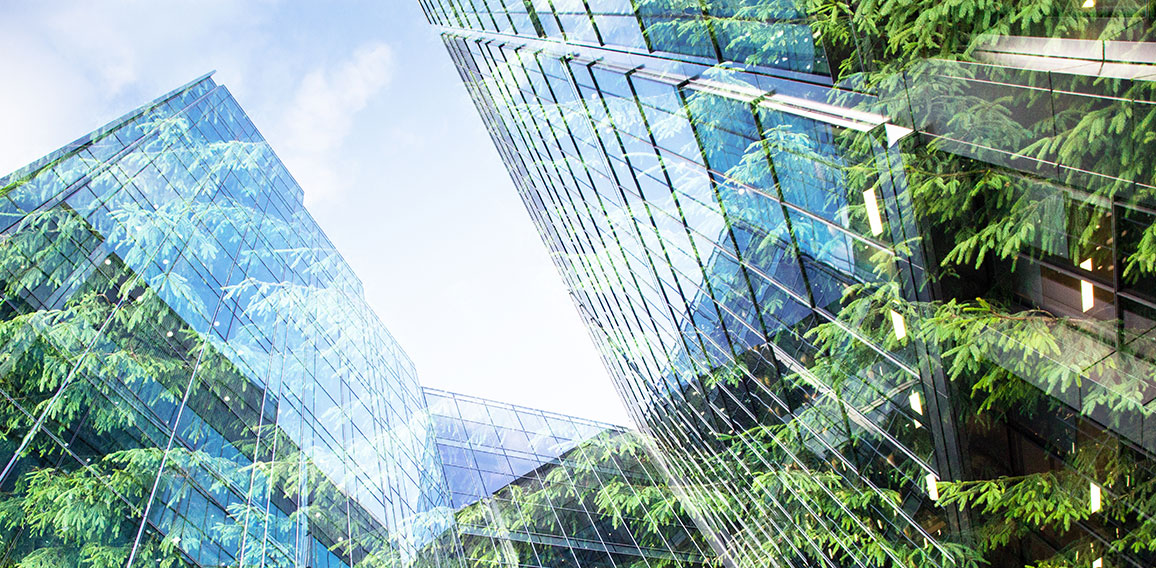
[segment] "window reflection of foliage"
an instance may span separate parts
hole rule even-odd
[[[549,555],[567,556],[565,543],[593,530],[605,535],[620,531],[633,541],[611,547],[616,550],[625,545],[638,551],[616,554],[615,561],[631,567],[698,566],[707,562],[695,550],[703,545],[685,528],[693,525],[651,464],[639,434],[616,431],[605,431],[507,485],[494,494],[459,510],[456,517],[467,536],[463,537],[468,566],[513,566],[534,564],[535,549],[544,565],[550,565]],[[589,535],[591,541],[606,538]]]
[[[1117,213],[1101,204],[1116,201],[1139,226],[1120,240],[1124,283],[1149,286],[1156,267],[1156,224],[1142,211],[1151,204],[1155,152],[1151,152],[1153,107],[1103,105],[1090,99],[1058,109],[1053,122],[1028,120],[1020,109],[1051,105],[1047,74],[1010,74],[996,79],[1028,86],[1014,96],[979,96],[968,90],[968,81],[982,78],[970,62],[984,35],[1144,39],[1149,32],[1142,3],[1114,3],[1110,18],[1068,2],[913,2],[905,0],[852,4],[823,0],[810,0],[801,7],[821,44],[839,57],[838,84],[879,95],[869,110],[905,117],[909,98],[943,120],[940,142],[901,146],[906,181],[919,220],[941,239],[939,283],[995,264],[1016,266],[1051,258],[1093,258],[1099,267],[1112,261],[1096,230]],[[850,387],[880,383],[900,389],[912,386],[908,374],[887,375],[879,360],[884,351],[907,363],[915,345],[931,345],[942,357],[943,370],[964,395],[959,419],[991,424],[1011,414],[1036,415],[1073,411],[1081,428],[1129,428],[1129,421],[1149,418],[1150,411],[1140,404],[1150,372],[1144,353],[1152,348],[1142,340],[1113,353],[1112,336],[1119,322],[1060,316],[1019,306],[1006,285],[939,303],[911,302],[896,284],[895,256],[910,257],[916,241],[854,252],[855,279],[841,282],[842,296],[832,307],[838,322],[794,325],[810,345],[800,359],[807,371],[787,374],[788,386],[811,397],[797,421],[818,424],[845,413],[843,406],[884,407],[899,390],[859,391]],[[839,177],[838,190],[823,196],[830,221],[866,236],[867,220],[861,192],[881,188],[876,157],[882,146],[877,135],[834,134],[830,151],[805,129],[764,123],[735,162],[718,169],[739,185],[718,188],[730,220],[764,230],[753,258],[791,236],[786,225],[760,226],[740,185],[771,191],[769,156],[783,155]],[[1142,476],[1143,457],[1106,437],[1066,453],[1050,447],[1069,467],[1012,480],[941,482],[941,504],[984,504],[974,538],[962,537],[988,555],[1013,535],[1067,528],[1084,501],[1058,498],[1054,515],[1033,516],[1023,497],[1032,488],[1064,488],[1072,494],[1090,481]],[[648,2],[638,6],[651,46],[680,44],[694,54],[711,56],[728,14],[725,2]],[[1114,176],[1090,187],[1068,169],[1046,182],[1010,170],[996,153],[978,149],[970,156],[954,153],[949,139],[997,140],[1006,151]],[[1128,498],[1112,497],[1106,514],[1131,530],[1109,544],[1109,551],[1144,552],[1153,502],[1138,485],[1109,488]],[[898,499],[899,491],[920,492],[921,471],[909,465],[892,484],[880,483],[880,490],[858,487],[823,463],[810,473],[834,494],[846,491],[882,505]],[[726,129],[727,111],[714,96],[696,93],[684,98],[704,149],[712,148],[711,128]],[[1072,90],[1099,88],[1122,100],[1149,100],[1151,87],[1139,81],[1071,78]],[[608,97],[609,113],[590,111],[598,130],[635,128],[633,102]],[[780,2],[753,2],[728,17],[776,21]],[[744,27],[771,54],[784,53],[782,29]],[[975,551],[946,536],[937,552],[940,563],[950,557],[975,559]],[[846,543],[873,559],[918,553],[862,543]],[[827,239],[811,252],[821,260],[848,254],[844,243]],[[658,141],[671,140],[679,120],[672,117],[649,125]],[[727,378],[705,380],[707,387],[738,382],[757,373],[714,370]],[[889,316],[891,309],[905,318],[911,336],[896,339]],[[1060,563],[1089,542],[1076,537],[1054,559]],[[724,83],[741,79],[722,68],[709,77]],[[845,426],[848,448],[862,443],[855,429]],[[842,511],[870,524],[871,514]],[[1080,457],[1099,448],[1100,462]],[[782,262],[799,262],[792,246]],[[853,105],[851,95],[835,101]]]
[[[875,59],[866,69],[846,69],[843,75],[860,79],[883,94],[900,93],[897,82],[904,78],[908,96],[920,107],[934,108],[950,117],[943,135],[948,138],[994,140],[1011,152],[1075,166],[1078,170],[1109,173],[1112,177],[1096,182],[1081,199],[1092,204],[1100,198],[1116,198],[1126,204],[1152,203],[1152,161],[1150,125],[1156,112],[1150,105],[1110,103],[1091,97],[1057,99],[1050,89],[1050,74],[983,68],[965,63],[991,36],[1078,37],[1086,39],[1142,41],[1150,37],[1150,22],[1144,19],[1147,7],[1141,2],[1113,2],[1110,16],[1066,2],[1036,1],[1010,4],[971,2],[936,4],[930,9],[917,2],[892,2],[856,8],[855,12],[818,0],[811,9],[825,15],[816,25],[819,33],[858,48],[860,53]],[[994,168],[940,151],[934,143],[906,161],[917,175],[910,180],[914,198],[928,202],[933,221],[954,227],[977,216],[989,222],[974,226],[992,228],[980,240],[1011,239],[1005,250],[1011,250],[1031,232],[1033,209],[1040,206],[1039,199],[1029,199]],[[1150,82],[1074,76],[1056,76],[1057,86],[1075,92],[1102,93],[1122,101],[1151,100]],[[968,79],[972,78],[1025,84],[1014,95],[994,100],[968,93]],[[1152,248],[1144,247],[1130,252],[1123,268],[1131,278],[1152,274],[1150,269],[1135,272],[1151,262]],[[1037,119],[1017,110],[1055,104],[1055,122]],[[1065,169],[1058,180],[1081,188],[1085,180],[1081,172]],[[899,97],[884,96],[881,102],[900,116]],[[866,46],[871,37],[887,38]],[[1131,179],[1146,185],[1133,186]],[[989,75],[975,76],[981,70]]]
[[[1124,418],[1150,414],[1140,404],[1148,366],[1132,357],[1103,357],[1102,334],[1077,318],[1057,318],[1046,312],[1021,312],[1007,305],[981,301],[921,306],[900,302],[898,290],[887,286],[874,291],[860,285],[847,288],[841,317],[884,349],[897,342],[886,318],[887,310],[897,309],[930,335],[919,338],[945,345],[945,365],[951,378],[967,380],[973,387],[981,417],[992,419],[991,412],[1026,406],[1045,392],[1057,399],[1067,399],[1089,376],[1108,377],[1109,388],[1094,388],[1076,406],[1081,414],[1107,416],[1111,427],[1120,427]],[[934,145],[916,149],[905,156],[916,205],[938,230],[946,225],[955,239],[944,256],[947,267],[1050,254],[1082,259],[1091,253],[1092,232],[1105,220],[1109,211],[1079,203],[1094,203],[1099,197],[1115,197],[1122,186],[1107,183],[1091,194],[1042,194],[1013,174],[979,162],[944,153]],[[1023,148],[1026,155],[1042,155],[1043,149],[1055,150],[1069,164],[1090,153],[1082,133],[1121,130],[1120,116],[1101,109],[1081,115],[1069,138],[1050,137],[1026,130],[998,102],[954,94],[953,103],[964,103],[951,127],[961,130],[993,129],[984,136],[998,137],[1012,145],[1038,141]],[[1118,471],[1081,467],[1077,454],[1070,469],[1004,482],[966,482],[972,499],[991,499],[989,511],[1007,512],[1010,520],[1001,528],[1021,536],[1030,530],[1055,527],[1090,515],[1072,512],[1086,505],[1083,501],[1061,500],[1054,515],[1031,516],[1022,496],[1000,503],[995,488],[1046,487],[1049,476],[1067,476],[1069,489],[1087,486],[1087,480],[1115,476]],[[859,341],[837,324],[823,324],[810,335],[828,352],[809,369],[823,378],[823,384],[841,384],[841,367],[858,368],[852,346]],[[761,181],[764,156],[748,147],[741,163],[727,172],[728,176],[748,184]],[[1135,279],[1151,251],[1142,247],[1151,240],[1146,231],[1138,247],[1125,261],[1124,274]],[[1063,251],[1055,233],[1046,233],[1040,228],[1066,224],[1069,214],[1081,230]],[[1139,525],[1130,536],[1112,544],[1110,550],[1145,550],[1145,525]],[[1007,543],[1007,533],[986,533],[993,525],[981,526],[981,548],[988,553],[996,542]],[[853,188],[861,191],[867,184],[862,174],[876,167],[868,161],[865,168],[846,167]],[[945,504],[967,501],[952,492],[957,485],[945,484]],[[1069,545],[1056,561],[1088,544],[1086,539]],[[699,109],[706,122],[717,121],[718,109]],[[1146,518],[1152,511],[1148,503],[1128,514]],[[926,28],[906,24],[904,38]],[[1140,179],[1135,168],[1124,172],[1123,179]],[[948,11],[936,8],[929,15],[947,19]],[[888,77],[876,74],[874,85],[886,86]],[[1142,202],[1148,198],[1140,190],[1129,199]],[[926,6],[906,13],[926,16]],[[1106,156],[1113,172],[1118,155]],[[953,26],[931,27],[935,34]],[[854,299],[865,294],[872,305]],[[696,97],[687,100],[693,115]],[[1051,411],[1064,408],[1053,400]],[[871,352],[860,344],[858,351]]]
[[[7,533],[8,559],[17,565],[38,566],[118,566],[123,564],[135,534],[134,516],[140,515],[157,472],[162,452],[158,448],[136,447],[135,437],[150,431],[133,404],[171,406],[179,400],[191,357],[204,346],[193,334],[183,331],[180,341],[162,341],[155,330],[176,319],[138,277],[118,262],[93,271],[83,258],[97,243],[97,236],[83,220],[67,210],[53,209],[31,214],[0,244],[0,263],[5,273],[4,290],[11,310],[0,325],[3,348],[3,389],[9,402],[4,407],[6,461],[24,438],[28,443],[16,468],[14,488],[2,496],[0,523]],[[167,565],[181,564],[172,542],[145,541],[137,556]],[[72,294],[53,308],[35,309],[40,301],[32,295],[62,289]],[[179,475],[180,464],[199,455],[171,453],[173,467],[166,475]],[[106,454],[91,454],[93,437],[115,442]],[[24,410],[47,417],[42,432],[32,432],[33,417]],[[177,483],[168,498],[178,502],[189,490]],[[125,391],[144,396],[146,400],[122,398]],[[75,450],[60,446],[60,440],[76,442]],[[52,267],[47,275],[38,271],[38,267]]]
[[[701,2],[697,0],[644,0],[635,4],[651,49],[716,59],[720,51],[723,60],[804,72],[825,72],[827,64],[823,53],[815,44],[802,3],[791,0],[774,0],[755,2]]]
[[[270,566],[297,566],[301,552],[295,549],[313,536],[336,555],[364,566],[396,566],[422,561],[413,553],[432,554],[428,535],[444,534],[448,520],[444,507],[398,521],[402,530],[392,532],[351,498],[350,480],[335,474],[329,456],[300,448],[300,434],[287,432],[262,411],[262,390],[251,374],[263,375],[264,347],[240,338],[235,326],[228,343],[213,333],[212,309],[172,267],[183,255],[210,266],[237,253],[246,227],[279,245],[242,247],[237,262],[266,261],[270,267],[288,266],[300,281],[242,279],[225,289],[224,299],[249,299],[246,314],[268,326],[279,319],[296,327],[297,337],[328,337],[320,357],[336,362],[382,339],[362,300],[339,281],[349,273],[334,252],[301,243],[301,222],[254,209],[273,156],[264,142],[200,140],[190,121],[180,116],[142,119],[135,125],[142,141],[108,165],[85,151],[7,186],[5,192],[42,203],[64,188],[56,180],[90,176],[85,187],[58,205],[33,211],[0,238],[0,280],[7,301],[0,326],[0,385],[8,402],[0,403],[5,462],[26,442],[0,498],[0,525],[7,566],[124,566],[155,482],[158,490],[134,562],[165,567],[191,565],[222,551],[249,559],[261,555]],[[429,427],[419,415],[409,422],[375,430],[368,451],[391,457],[423,446]],[[172,512],[206,507],[225,513],[202,520],[173,516]],[[176,445],[166,450],[173,413],[186,400]],[[308,385],[306,376],[288,376],[282,390],[300,395]],[[294,533],[303,526],[312,532],[304,540]],[[31,430],[43,414],[43,428]]]
[[[966,63],[986,34],[1133,40],[1150,38],[1150,22],[1142,19],[1143,6],[1116,5],[1111,17],[1078,8],[1077,3],[889,2],[857,5],[811,2],[820,34],[857,52],[841,67],[842,78],[875,89],[899,116],[899,91],[915,102],[916,110],[945,116],[943,139],[904,150],[904,164],[916,211],[933,231],[942,234],[941,277],[950,282],[954,275],[994,264],[1009,266],[1060,257],[1073,265],[1090,256],[1101,267],[1112,262],[1096,231],[1114,211],[1100,204],[1113,201],[1126,207],[1152,202],[1148,187],[1133,185],[1130,180],[1151,184],[1152,154],[1139,155],[1150,141],[1151,109],[1111,104],[1089,97],[1056,109],[1055,122],[1035,121],[1023,109],[1052,103],[1048,75],[984,69],[986,79],[1027,86],[1000,98],[974,96],[967,86],[981,68]],[[1106,331],[1124,325],[1120,322],[1061,316],[1020,306],[1007,287],[996,286],[978,299],[957,298],[934,304],[902,301],[896,291],[848,289],[840,320],[871,313],[876,338],[887,335],[886,309],[904,314],[915,341],[940,346],[943,369],[964,396],[957,411],[978,433],[1005,419],[1060,416],[1085,434],[1070,447],[1045,448],[1062,467],[1021,476],[940,483],[941,505],[971,507],[976,525],[973,543],[989,558],[1001,558],[1001,547],[1033,533],[1046,532],[1061,549],[1038,559],[1045,565],[1070,565],[1082,553],[1087,558],[1128,552],[1145,559],[1151,551],[1152,519],[1156,506],[1144,481],[1151,478],[1149,458],[1114,435],[1152,417],[1141,403],[1151,372],[1141,343],[1121,349]],[[997,153],[978,150],[971,157],[955,154],[951,140],[994,140],[1011,152],[1114,176],[1088,185],[1087,178],[1063,167],[1054,179],[1068,188],[1037,181],[994,164],[1007,163]],[[1141,81],[1069,77],[1064,88],[1102,92],[1127,100],[1150,98],[1151,86]],[[1149,226],[1116,268],[1134,282],[1152,278]],[[1112,495],[1102,513],[1090,514],[1087,498],[1089,483],[1102,484]],[[846,332],[826,323],[814,332],[821,343]],[[1106,152],[1106,143],[1124,152]]]

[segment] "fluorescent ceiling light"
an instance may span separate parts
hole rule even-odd
[[[918,392],[913,392],[909,397],[909,402],[912,410],[921,415],[923,414],[923,411],[921,398]]]
[[[934,473],[928,473],[925,478],[929,497],[934,501],[938,500],[939,496],[937,485],[937,479]]]
[[[879,207],[874,188],[863,191],[864,200],[866,207],[868,219],[872,235],[877,236],[883,233],[883,228]]]
[[[899,313],[894,310],[889,310],[895,334],[898,339],[902,339],[905,338],[907,333],[904,318]]]
[[[1087,312],[1094,307],[1094,288],[1091,282],[1081,279],[1081,287],[1082,309],[1083,312]],[[1088,259],[1080,263],[1080,268],[1088,271],[1092,270],[1092,259]]]
[[[1101,490],[1099,486],[1094,483],[1090,484],[1090,502],[1089,506],[1090,512],[1094,513],[1100,511],[1102,507],[1101,496]]]
[[[1085,0],[1082,5],[1082,8],[1086,9],[1090,9],[1095,8],[1096,4],[1095,0]]]

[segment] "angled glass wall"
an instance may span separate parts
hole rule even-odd
[[[995,3],[959,15],[935,2],[867,3],[694,0],[685,2],[423,0],[547,246],[639,427],[657,441],[658,456],[724,563],[734,566],[956,566],[984,560],[1000,567],[1042,562],[1145,567],[1153,562],[1156,503],[1153,496],[1152,351],[1155,164],[1152,9],[1148,2]]]
[[[620,427],[433,389],[424,389],[455,509],[467,566],[622,567],[705,566],[712,555],[698,530],[681,510],[665,480],[650,459],[641,436]]]
[[[0,550],[6,566],[453,566],[453,536],[448,497],[413,364],[363,300],[361,284],[302,205],[302,191],[228,91],[205,76],[0,180],[0,417]]]

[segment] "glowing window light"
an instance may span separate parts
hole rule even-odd
[[[1100,511],[1102,507],[1101,494],[1101,489],[1097,484],[1093,483],[1090,486],[1090,501],[1089,506],[1090,512],[1094,513]]]
[[[925,478],[927,486],[928,494],[931,500],[935,501],[939,499],[939,494],[937,486],[937,479],[934,473],[928,473]]]
[[[1095,559],[1092,563],[1092,568],[1102,568],[1103,566],[1103,561],[1102,557]]]
[[[913,392],[909,397],[909,402],[912,410],[921,415],[923,414],[923,411],[921,398],[918,392]]]
[[[864,200],[866,207],[867,215],[872,235],[877,236],[883,232],[882,222],[878,203],[874,188],[863,191]]]
[[[1094,288],[1091,282],[1085,280],[1081,280],[1082,311],[1085,312],[1089,311],[1094,305]],[[1092,259],[1088,259],[1080,263],[1080,268],[1090,271],[1092,270]]]
[[[1082,4],[1082,8],[1086,9],[1090,9],[1095,8],[1096,4],[1095,0],[1085,0]]]
[[[900,314],[894,310],[889,310],[895,334],[898,339],[902,339],[905,338],[907,333],[904,319],[901,314]]]

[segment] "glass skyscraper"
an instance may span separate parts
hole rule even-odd
[[[204,76],[0,181],[0,555],[0,564],[19,566],[507,566],[950,567],[1043,565],[1140,568],[1156,564],[1156,346],[1156,4],[1143,0],[997,2],[777,0],[420,0],[458,69],[640,432],[420,387],[412,364],[364,302],[360,283],[302,206],[302,192],[225,88]]]
[[[361,284],[302,205],[302,191],[226,89],[205,76],[0,180],[0,283],[4,296],[0,322],[0,564],[16,566],[457,566],[453,520],[423,398],[412,363],[363,300]]]
[[[1156,208],[1156,101],[1152,6],[1144,2],[1040,2],[945,8],[940,2],[858,3],[729,0],[420,0],[442,39],[637,424],[659,449],[655,456],[724,563],[730,566],[958,566],[984,559],[1000,567],[1048,561],[1100,566],[1150,566],[1155,544],[1152,332],[1156,326]]]
[[[467,566],[620,567],[704,566],[712,556],[699,531],[679,507],[665,479],[650,460],[643,439],[621,427],[428,388],[426,395],[462,543],[463,557]],[[662,504],[662,510],[652,511],[648,504]]]
[[[41,566],[495,567],[500,566],[631,568],[705,565],[712,555],[701,534],[673,496],[644,439],[621,427],[420,387],[413,365],[363,300],[361,285],[302,205],[302,191],[225,88],[205,75],[1,180],[3,220],[0,260],[5,303],[0,325],[0,407],[5,411],[0,488],[0,545],[6,565]]]

